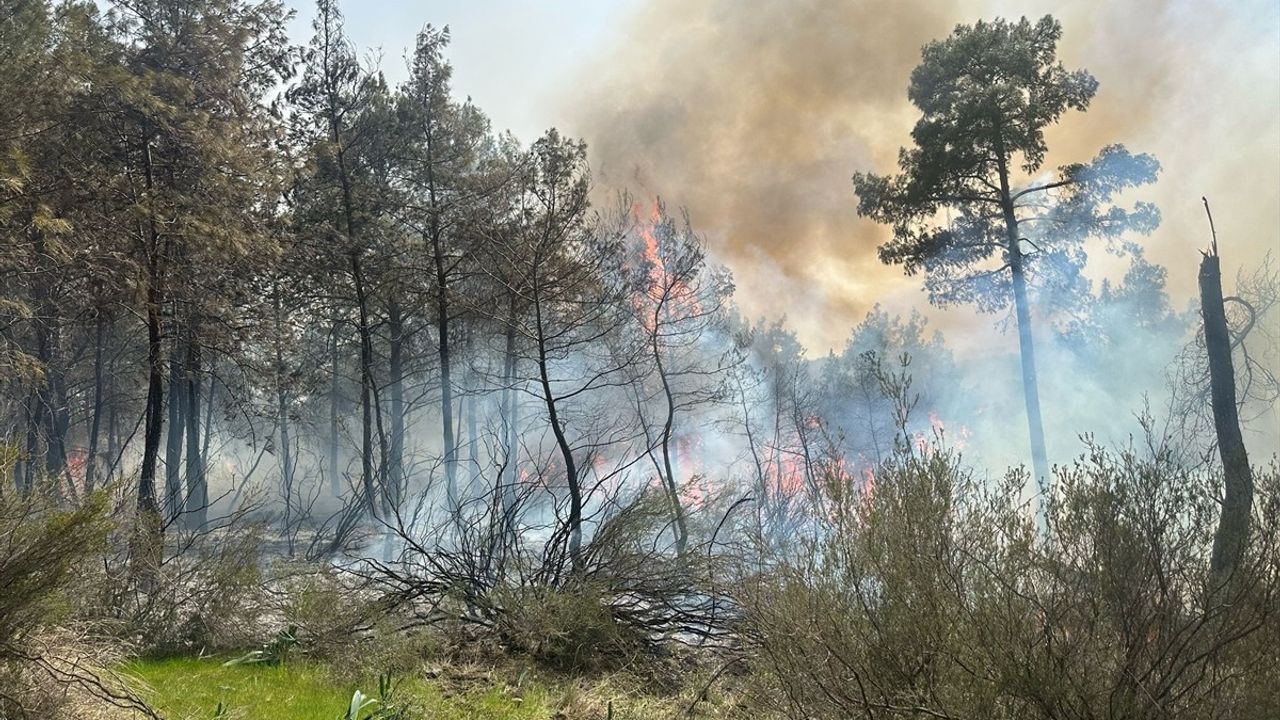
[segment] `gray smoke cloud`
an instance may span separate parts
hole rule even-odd
[[[1179,308],[1193,298],[1198,249],[1208,242],[1200,196],[1212,200],[1228,272],[1257,263],[1280,239],[1280,6],[1264,0],[1235,3],[1140,0],[1133,2],[927,2],[923,0],[649,0],[610,41],[599,62],[585,67],[562,104],[569,129],[589,140],[598,186],[661,195],[672,204],[685,206],[718,255],[736,274],[739,303],[747,315],[786,316],[808,347],[819,354],[842,343],[849,329],[876,302],[898,311],[927,304],[917,281],[879,263],[874,253],[887,231],[857,217],[849,177],[856,170],[890,171],[917,115],[904,96],[922,44],[980,18],[1055,15],[1065,24],[1060,56],[1069,67],[1086,67],[1102,86],[1089,112],[1069,114],[1050,134],[1049,166],[1092,158],[1101,146],[1115,141],[1157,156],[1165,168],[1159,184],[1140,193],[1160,206],[1165,223],[1147,242],[1147,257],[1170,268],[1170,290]],[[985,345],[993,340],[991,321],[961,309],[932,315],[958,345]],[[1120,276],[1125,263],[1099,253],[1089,272],[1095,278]]]

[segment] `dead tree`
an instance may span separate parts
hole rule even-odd
[[[1225,491],[1221,516],[1215,535],[1211,560],[1212,582],[1216,588],[1228,579],[1240,559],[1247,541],[1253,497],[1253,481],[1239,420],[1232,354],[1233,345],[1226,315],[1216,234],[1206,198],[1204,202],[1213,237],[1209,250],[1204,252],[1199,271],[1199,285],[1206,352],[1210,374],[1211,400],[1216,438],[1222,462]]]

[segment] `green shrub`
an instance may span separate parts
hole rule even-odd
[[[1280,574],[1277,563],[1277,480],[1274,471],[1259,479],[1256,529],[1237,593],[1224,604],[1209,599],[1207,572],[1216,516],[1214,476],[1181,470],[1162,453],[1151,459],[1096,449],[1072,466],[1057,469],[1057,490],[1047,513],[1048,537],[1040,537],[1021,492],[1026,476],[1018,472],[992,483],[973,477],[950,451],[937,447],[901,453],[877,472],[872,490],[831,492],[834,507],[815,542],[776,560],[767,572],[750,574],[741,589],[751,634],[757,642],[758,702],[791,714],[812,717],[1160,718],[1275,718],[1278,702],[1255,689],[1275,686]]]
[[[269,608],[261,565],[261,534],[259,526],[237,520],[211,531],[194,533],[172,530],[163,539],[131,531],[127,521],[113,544],[117,549],[92,572],[84,574],[85,595],[81,613],[149,655],[162,655],[236,650],[262,643],[272,630],[263,622]]]
[[[79,578],[102,558],[110,526],[106,517],[104,496],[94,494],[78,507],[66,510],[38,497],[22,498],[0,491],[0,607],[0,718],[80,718],[107,717],[110,709],[145,708],[109,670],[119,655],[117,647],[77,620],[74,613]]]
[[[566,588],[528,587],[496,591],[490,599],[494,607],[502,608],[495,621],[499,637],[513,649],[556,669],[589,671],[619,667],[633,661],[645,648],[643,629],[621,623],[610,606],[610,597],[592,584],[572,584]]]

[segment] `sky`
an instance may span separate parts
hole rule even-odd
[[[1070,113],[1049,134],[1049,166],[1091,159],[1102,146],[1118,142],[1156,156],[1164,166],[1160,181],[1134,198],[1155,201],[1165,217],[1161,229],[1143,241],[1148,258],[1167,266],[1175,307],[1187,307],[1194,296],[1198,249],[1208,244],[1201,195],[1213,204],[1227,274],[1257,265],[1269,250],[1280,251],[1280,4],[1272,0],[1132,0],[1121,3],[1098,0],[959,0],[505,0],[349,0],[343,5],[351,38],[394,81],[404,78],[404,55],[425,23],[451,26],[455,92],[472,97],[500,129],[510,129],[527,142],[552,125],[588,141],[598,193],[627,189],[640,198],[660,196],[671,206],[685,206],[717,258],[735,272],[738,305],[748,316],[785,317],[814,356],[842,346],[850,330],[876,302],[898,313],[922,308],[960,349],[1012,343],[972,309],[929,310],[918,280],[879,263],[874,252],[888,231],[858,217],[850,177],[856,171],[890,172],[916,118],[904,92],[921,45],[980,18],[1055,15],[1065,27],[1059,55],[1069,68],[1085,67],[1097,77],[1101,87],[1088,113]],[[1089,273],[1097,280],[1121,275],[1127,262],[1098,252]],[[309,35],[310,4],[289,0],[298,11],[292,30],[299,43]]]
[[[558,107],[563,87],[579,80],[583,66],[596,62],[624,21],[642,3],[636,0],[345,0],[340,4],[346,20],[347,31],[365,61],[380,68],[393,84],[406,79],[405,57],[413,49],[416,34],[427,24],[450,27],[452,38],[449,57],[454,69],[454,88],[460,96],[469,96],[490,116],[496,129],[510,130],[527,143],[549,128],[565,124]],[[295,42],[302,44],[310,38],[315,2],[286,0],[286,6],[296,11],[289,30]]]

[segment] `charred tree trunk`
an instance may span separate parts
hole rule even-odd
[[[43,421],[44,405],[41,401],[39,389],[33,389],[27,399],[25,416],[26,426],[25,449],[18,485],[20,493],[27,496],[35,490],[35,475],[36,461],[39,451],[39,434]]]
[[[515,388],[515,380],[518,368],[516,353],[515,298],[514,292],[511,299],[511,308],[505,335],[503,378],[503,384],[500,397],[500,409],[505,461],[502,475],[497,481],[503,515],[508,528],[512,527],[514,510],[517,494],[519,456],[518,437],[518,400]]]
[[[210,446],[212,438],[216,391],[216,382],[217,378],[214,365],[212,362],[207,373],[209,381],[202,402],[205,408],[200,450],[201,468],[205,475],[207,485],[207,470]]]
[[[155,483],[157,462],[164,420],[164,362],[161,331],[160,300],[158,289],[151,282],[148,289],[147,327],[148,331],[148,389],[145,413],[143,452],[139,479],[138,506],[141,513],[158,521],[159,513]]]
[[[122,454],[119,447],[121,443],[120,436],[117,396],[117,387],[115,375],[115,363],[113,356],[108,374],[108,403],[106,436],[107,434],[107,458],[106,475],[104,484],[112,484],[115,480],[117,467]]]
[[[1223,465],[1225,491],[1220,520],[1215,534],[1211,560],[1212,582],[1216,588],[1228,581],[1241,558],[1248,541],[1253,497],[1253,480],[1239,421],[1230,331],[1228,327],[1222,290],[1220,261],[1215,240],[1210,252],[1204,255],[1199,270],[1199,285],[1206,351],[1210,375],[1211,403],[1218,448]]]
[[[360,392],[362,432],[361,439],[361,484],[366,510],[370,517],[377,517],[377,491],[375,486],[373,452],[373,380],[372,369],[373,357],[371,333],[368,314],[368,305],[364,284],[362,265],[357,251],[353,249],[349,257],[354,281],[359,319],[357,327],[360,345]]]
[[[466,384],[467,410],[466,417],[468,466],[467,483],[471,493],[477,486],[480,471],[478,425],[480,392],[475,370],[471,363],[475,360],[468,360],[469,365],[466,375]],[[468,327],[466,358],[475,358],[472,350],[472,328]]]
[[[164,283],[164,267],[153,199],[154,185],[150,132],[145,129],[142,143],[147,201],[152,206],[148,218],[147,242],[146,319],[148,338],[147,366],[148,370],[148,388],[145,415],[144,443],[139,480],[138,495],[141,529],[158,534],[163,531],[155,485],[157,461],[164,420],[164,368],[161,315],[165,300]]]
[[[341,496],[342,488],[338,471],[339,417],[339,398],[340,384],[339,379],[340,362],[338,350],[339,321],[335,319],[332,324],[329,343],[330,361],[329,431],[329,439],[327,451],[329,482],[332,494],[336,497]]]
[[[651,346],[665,401],[665,415],[660,437],[662,458],[663,479],[672,509],[677,554],[684,556],[687,547],[688,531],[674,468],[673,448],[672,448],[676,407],[675,400],[663,361],[658,339],[658,319],[655,315],[653,329],[650,334]]]
[[[570,495],[570,506],[564,529],[567,534],[567,548],[573,571],[577,572],[581,567],[581,556],[583,501],[582,491],[575,458],[559,416],[558,400],[551,385],[548,354],[542,312],[542,306],[535,287],[534,309],[537,332],[536,340],[539,381],[553,435],[565,466],[565,475]]]
[[[458,501],[457,474],[457,446],[454,426],[451,366],[450,323],[447,284],[448,280],[439,235],[436,231],[432,239],[437,293],[436,302],[438,337],[438,354],[440,366],[443,459],[446,478],[446,492],[449,511],[456,509]]]
[[[41,360],[45,370],[45,381],[42,387],[41,401],[44,406],[45,432],[46,439],[44,468],[48,480],[55,488],[62,479],[66,479],[71,497],[75,495],[74,484],[67,473],[66,436],[70,424],[69,409],[66,394],[66,386],[60,350],[61,342],[56,308],[48,306],[42,323]]]

